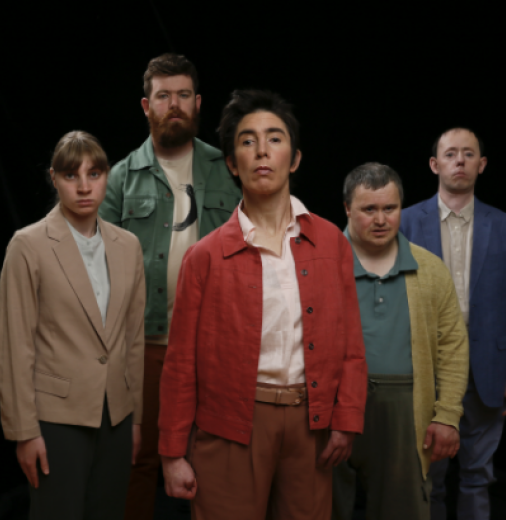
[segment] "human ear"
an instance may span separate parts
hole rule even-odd
[[[437,175],[439,174],[438,167],[437,159],[435,157],[431,157],[429,161],[429,165],[433,173]]]
[[[232,156],[229,156],[227,157],[226,158],[226,162],[227,166],[233,175],[237,177],[239,176],[237,168],[234,159],[233,160]]]
[[[146,98],[142,98],[141,101],[141,105],[145,115],[147,118],[149,115],[149,100]]]

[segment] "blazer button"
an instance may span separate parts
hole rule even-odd
[[[307,309],[307,313],[309,314],[313,313],[313,309],[312,307],[308,307]]]
[[[316,414],[313,418],[314,422],[318,422],[319,420],[319,416],[317,415]]]
[[[134,213],[134,212],[131,208],[129,211],[130,216],[131,215],[135,214]]]
[[[303,276],[307,276],[308,275],[308,271],[305,269],[304,268],[301,272],[301,273]]]
[[[311,342],[308,346],[309,350],[313,350],[314,348],[314,346]]]
[[[296,237],[295,239],[295,243],[298,244],[302,243],[301,242],[301,241],[300,237]]]
[[[106,356],[104,355],[102,356],[97,360],[102,364],[106,364],[108,360]]]
[[[311,384],[311,385],[313,388],[317,388],[318,384],[316,381],[313,381]]]

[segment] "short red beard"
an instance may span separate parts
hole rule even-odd
[[[199,122],[198,118],[198,114],[196,110],[189,116],[178,107],[174,107],[161,117],[157,116],[150,107],[148,118],[150,126],[152,138],[158,145],[166,149],[177,148],[187,143],[197,135]],[[177,117],[181,119],[180,121],[171,121],[172,117]]]

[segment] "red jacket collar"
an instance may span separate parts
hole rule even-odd
[[[248,247],[244,239],[243,233],[240,226],[238,216],[238,209],[236,208],[230,218],[221,228],[221,237],[223,253],[224,257],[228,257]],[[310,241],[312,245],[316,247],[316,236],[313,221],[313,216],[310,214],[302,214],[299,218],[301,229],[301,236],[303,236]]]

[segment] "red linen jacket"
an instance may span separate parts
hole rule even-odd
[[[262,328],[262,263],[258,249],[248,247],[243,238],[236,209],[230,220],[190,248],[184,258],[179,276],[169,341],[161,379],[159,429],[159,454],[169,457],[184,457],[193,422],[206,432],[247,445],[251,436]],[[349,243],[335,225],[315,215],[301,215],[301,234],[290,242],[295,262],[303,316],[303,333],[305,370],[308,392],[310,429],[330,429],[361,433],[367,392],[367,371],[353,267],[353,256]]]

